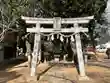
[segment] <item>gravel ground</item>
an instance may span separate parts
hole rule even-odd
[[[8,69],[6,64],[5,66],[4,64],[4,67],[0,67],[0,83],[100,83],[98,82],[103,83],[110,83],[110,68],[101,66],[98,64],[96,65],[92,64],[86,65],[86,72],[87,76],[91,79],[88,81],[79,81],[78,79],[78,75],[76,69],[73,64],[68,64],[64,65],[60,64],[49,65],[45,63],[45,64],[43,63],[39,65],[38,64],[37,71],[37,76],[35,77],[31,77],[30,74],[29,70],[27,66],[27,62],[22,63],[18,65],[11,66],[10,64],[14,63],[15,62],[12,62],[8,65]],[[101,64],[102,64],[102,63],[107,65],[110,66],[109,61],[110,63],[110,60],[104,60],[101,62],[96,62]],[[40,80],[37,80],[38,79]]]

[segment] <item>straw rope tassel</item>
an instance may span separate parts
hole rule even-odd
[[[66,38],[66,42],[68,43],[68,38]]]
[[[47,40],[49,41],[50,40],[50,36],[47,36]]]
[[[74,38],[72,34],[71,39],[71,41],[74,41]]]
[[[59,34],[57,34],[57,40],[59,38]]]
[[[63,43],[64,38],[63,40],[63,35],[62,37],[61,35],[60,39]]]
[[[54,35],[52,35],[51,38],[51,40],[54,40]]]

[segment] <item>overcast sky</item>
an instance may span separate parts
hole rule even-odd
[[[106,33],[102,34],[102,37],[100,39],[99,44],[103,44],[108,42],[109,40],[110,42],[110,29],[108,29]],[[108,0],[107,6],[106,10],[107,14],[105,15],[108,20],[109,24],[110,23],[110,0]],[[110,28],[109,26],[108,28]],[[109,12],[109,13],[108,13],[108,12]]]
[[[107,9],[110,8],[110,0],[108,0],[107,7]],[[110,11],[109,9],[108,11]]]
[[[107,7],[106,9],[108,22],[110,23],[110,0],[108,0]],[[110,29],[108,29],[108,32],[110,36]],[[109,26],[108,28],[110,28]]]
[[[108,0],[107,7],[106,9],[108,21],[110,22],[110,13],[107,12],[110,12],[110,0]]]

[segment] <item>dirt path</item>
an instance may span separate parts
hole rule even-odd
[[[19,65],[13,66],[12,68],[8,68],[0,70],[0,83],[110,83],[110,69],[105,67],[98,66],[88,65],[86,67],[86,71],[88,78],[89,76],[91,80],[88,82],[89,81],[80,82],[78,79],[78,75],[75,67],[73,67],[72,63],[71,66],[59,65],[58,64],[56,65],[40,64],[37,69],[38,75],[40,76],[35,77],[31,77],[29,73],[29,71],[27,65],[26,67],[27,63],[28,62],[23,63]],[[37,80],[38,77],[39,79],[39,81],[35,81]]]
[[[52,68],[47,72],[43,75],[39,81],[39,83],[43,83],[43,81],[46,81],[48,83],[100,83],[98,82],[103,83],[110,83],[110,69],[96,66],[86,66],[86,72],[87,76],[91,79],[88,81],[79,81],[78,78],[79,76],[78,75],[75,66],[74,68],[72,67],[67,67],[55,66]]]

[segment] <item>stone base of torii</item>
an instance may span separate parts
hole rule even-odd
[[[79,68],[80,75],[79,76],[79,80],[85,80],[83,79],[89,80],[89,79],[86,75],[85,71],[84,62],[83,56],[81,43],[80,32],[88,32],[88,28],[83,28],[78,26],[80,25],[77,24],[81,24],[88,23],[92,18],[93,20],[93,16],[78,18],[63,18],[61,19],[60,17],[50,18],[40,18],[26,17],[22,16],[22,20],[23,18],[26,22],[27,23],[32,24],[36,24],[36,27],[34,28],[27,28],[27,32],[35,33],[34,48],[32,55],[31,70],[31,76],[35,76],[36,74],[36,67],[37,59],[40,53],[39,53],[41,48],[40,44],[41,44],[40,40],[41,42],[40,37],[41,33],[72,33],[70,32],[75,33],[74,36],[75,34],[76,45],[78,58]],[[52,29],[48,28],[40,28],[40,24],[53,24],[53,29],[51,28]],[[61,28],[61,24],[73,24],[74,26],[75,27],[67,28]]]

